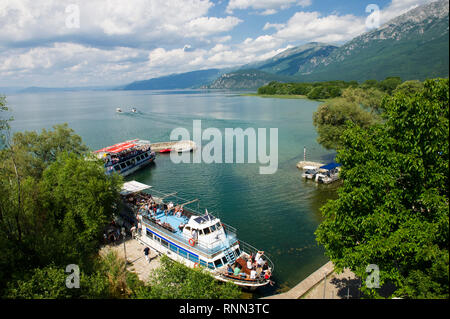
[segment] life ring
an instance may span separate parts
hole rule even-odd
[[[196,262],[196,264],[195,262],[193,268],[195,268],[199,267],[199,263]]]
[[[189,243],[193,248],[195,245],[195,240],[192,238],[189,239]]]

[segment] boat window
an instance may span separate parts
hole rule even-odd
[[[120,169],[120,167],[121,166],[118,165],[114,166],[114,169],[117,171],[121,170]]]
[[[222,226],[221,225],[219,221],[216,225],[215,225],[217,230],[220,230]]]
[[[214,269],[214,264],[212,263],[208,263],[208,268],[213,269]]]
[[[195,256],[191,254],[189,254],[189,260],[196,262],[200,261],[199,260],[198,256]]]
[[[220,258],[214,261],[214,263],[215,267],[218,268],[222,266],[223,264],[221,259]]]
[[[179,249],[179,255],[185,258],[187,258],[187,252],[181,249]]]
[[[120,166],[123,170],[126,166],[126,164],[125,163],[121,163]]]
[[[161,243],[163,246],[167,248],[168,246],[168,242],[166,240],[162,239],[161,238]]]
[[[206,235],[210,233],[210,229],[208,228],[206,228],[203,230],[205,234]]]
[[[225,257],[223,257],[222,260],[223,264],[227,264],[228,263]]]
[[[176,253],[178,253],[178,247],[175,246],[171,244],[169,246],[171,250],[175,252]]]
[[[190,226],[185,226],[184,229],[190,232],[191,230]]]
[[[130,166],[131,162],[130,164],[130,161],[127,161],[126,164],[128,166]]]
[[[146,230],[146,235],[151,238],[153,238],[153,234],[148,230]]]
[[[202,229],[201,228],[198,232],[200,236],[203,236],[204,234]]]
[[[212,233],[213,232],[216,230],[216,226],[214,225],[213,224],[210,228]]]
[[[148,153],[144,153],[144,156],[147,157],[149,156]]]
[[[241,253],[239,247],[235,250],[235,251],[238,257],[239,256],[240,256]]]

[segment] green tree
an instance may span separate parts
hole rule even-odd
[[[0,291],[4,288],[6,283],[16,274],[24,273],[30,269],[43,267],[53,262],[58,266],[73,263],[87,266],[96,253],[104,225],[110,221],[118,206],[120,188],[123,180],[117,175],[108,177],[105,173],[101,161],[89,158],[79,136],[65,126],[56,126],[54,132],[45,131],[40,135],[33,133],[21,133],[12,137],[13,143],[0,151],[0,250]],[[44,154],[39,151],[41,146],[49,151],[49,154]],[[32,166],[27,160],[32,161]]]
[[[65,260],[77,262],[89,257],[96,252],[105,225],[112,220],[117,208],[120,204],[120,198],[119,194],[122,184],[122,178],[116,174],[109,176],[105,174],[101,161],[85,159],[74,154],[61,153],[57,158],[44,172],[40,185],[42,192],[40,205],[46,213],[47,222],[53,232],[52,240],[58,238],[58,243],[54,244],[47,240],[44,245],[52,249],[48,252],[54,258],[58,258],[53,254],[58,251],[63,255]]]
[[[20,175],[41,178],[45,168],[55,161],[58,154],[65,152],[72,153],[81,156],[86,156],[88,151],[87,146],[83,144],[80,136],[74,133],[74,131],[65,124],[53,126],[53,130],[49,130],[43,129],[40,134],[34,131],[18,132],[13,135],[11,142],[10,147],[6,155],[10,158],[14,157]],[[13,170],[12,165],[5,165],[4,168],[12,172]]]
[[[380,284],[389,283],[397,287],[393,295],[408,298],[449,298],[449,292],[449,205],[448,197],[449,153],[449,79],[426,80],[422,91],[414,95],[407,95],[400,91],[383,102],[385,122],[364,129],[352,123],[343,134],[342,147],[338,150],[337,161],[342,163],[341,177],[344,183],[338,192],[338,199],[329,202],[321,208],[325,218],[316,231],[317,241],[325,247],[326,252],[338,270],[348,267],[365,282],[368,275],[365,268],[370,264],[378,265],[380,272]],[[362,290],[366,296],[377,297],[380,292],[363,284]]]
[[[342,96],[345,100],[351,103],[355,103],[363,107],[364,109],[369,111],[372,115],[376,115],[382,112],[381,106],[383,98],[387,97],[387,94],[383,92],[376,88],[348,88],[343,91]]]
[[[5,97],[0,95],[0,149],[5,146],[7,135],[8,134],[10,129],[9,122],[12,121],[12,117],[8,118],[8,119],[3,117],[4,112],[10,111],[6,105],[6,99]]]
[[[423,83],[417,80],[409,80],[411,81],[406,81],[401,84],[398,86],[396,88],[393,92],[395,93],[402,92],[407,95],[410,94],[415,94],[419,92],[423,89],[424,86]]]
[[[163,299],[232,299],[240,297],[240,289],[235,285],[229,282],[220,282],[214,279],[211,275],[201,268],[191,269],[177,262],[171,260],[164,255],[161,259],[161,266],[154,271],[151,276],[149,282],[145,287],[141,287],[136,290],[136,298]]]
[[[351,121],[360,127],[366,128],[373,124],[375,120],[375,117],[363,109],[355,102],[349,102],[343,98],[337,98],[328,101],[319,106],[318,110],[313,115],[313,123],[318,132],[318,142],[327,149],[338,149],[341,145],[341,138],[346,126],[347,121]]]

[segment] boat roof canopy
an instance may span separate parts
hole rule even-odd
[[[93,153],[111,153],[116,154],[134,147],[137,146],[148,144],[151,142],[144,140],[134,139],[136,140],[131,140],[124,142],[115,144],[111,146],[106,147],[96,151]]]
[[[337,163],[333,162],[328,164],[327,164],[320,167],[320,169],[330,170],[336,168],[336,167],[340,167],[342,164]]]
[[[125,182],[121,191],[120,194],[124,196],[127,195],[135,193],[153,187],[136,181],[131,181],[129,182]]]

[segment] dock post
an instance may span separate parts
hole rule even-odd
[[[304,146],[304,160],[306,163],[306,146]]]

